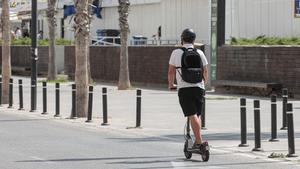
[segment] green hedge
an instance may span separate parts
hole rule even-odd
[[[277,37],[265,37],[264,35],[256,38],[239,38],[231,37],[231,39],[230,44],[233,45],[300,45],[300,37],[283,38]]]
[[[13,39],[11,43],[13,45],[31,45],[31,38],[22,38],[18,39]],[[56,39],[56,45],[72,45],[72,41],[63,39]],[[41,39],[43,40],[38,40],[38,45],[40,46],[47,45],[45,46],[49,45],[49,40],[47,39]],[[2,44],[2,41],[1,42]]]

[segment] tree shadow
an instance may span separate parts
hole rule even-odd
[[[49,122],[49,119],[5,119],[1,120],[0,118],[0,123],[13,122],[25,122],[40,121],[47,121],[48,120]]]
[[[184,139],[184,135],[179,135],[174,134],[176,135],[164,135],[148,137],[144,137],[126,138],[120,138],[122,137],[114,138],[108,138],[106,139],[119,140],[126,142],[182,142]],[[206,140],[211,141],[223,141],[221,140],[228,141],[239,141],[241,136],[240,137],[240,133],[232,133],[229,132],[225,133],[219,133],[203,134],[203,138]],[[262,132],[261,135],[261,140],[269,140],[271,136],[271,133],[267,132]],[[278,139],[287,139],[287,133],[279,132],[281,133],[277,133]],[[247,140],[254,140],[254,134],[252,131],[251,133],[247,133]],[[300,138],[300,133],[298,132],[295,133],[295,138]]]
[[[50,160],[45,159],[35,160],[29,160],[15,161],[18,162],[24,163],[33,162],[74,162],[91,161],[100,161],[117,160],[124,160],[141,159],[150,159],[159,158],[157,159],[166,158],[170,158],[179,157],[177,156],[137,156],[135,157],[113,157],[95,158],[74,158],[56,159],[48,159]]]

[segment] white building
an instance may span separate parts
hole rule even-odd
[[[211,9],[210,0],[131,0],[131,5],[129,17],[131,36],[138,35],[142,35],[151,38],[151,36],[157,32],[157,27],[162,26],[162,39],[180,39],[180,34],[182,30],[188,27],[194,29],[197,34],[197,41],[208,44],[210,41],[210,17]],[[230,37],[256,37],[261,35],[272,36],[279,36],[283,37],[300,36],[300,18],[295,17],[295,3],[300,1],[294,0],[226,0],[226,39],[230,39]],[[118,20],[118,12],[117,10],[118,0],[103,0],[103,9],[102,13],[103,19],[97,19],[95,16],[92,23],[91,32],[92,36],[96,36],[96,29],[119,29]],[[65,34],[67,38],[72,38],[73,34],[69,32]],[[66,23],[67,27],[72,27]]]
[[[226,0],[226,20],[226,34],[227,40],[230,36],[237,37],[256,37],[260,35],[273,36],[285,37],[300,36],[300,18],[295,16],[295,5],[300,7],[300,0]]]
[[[131,4],[129,17],[130,31],[130,36],[141,35],[151,39],[153,35],[157,34],[159,25],[162,27],[162,39],[175,40],[179,40],[181,31],[185,28],[189,27],[194,28],[198,36],[198,41],[207,42],[209,41],[209,0],[130,0]],[[119,24],[118,17],[119,19],[118,8],[118,0],[103,0],[102,7],[103,7],[102,14],[103,19],[100,19],[94,16],[91,26],[91,36],[96,36],[96,29],[119,29]],[[74,36],[72,31],[68,31],[72,29],[72,16],[65,19],[65,25],[66,31],[64,36],[68,39],[72,39]]]
[[[157,34],[158,27],[161,26],[162,30],[162,39],[169,40],[179,40],[182,30],[186,28],[193,28],[197,34],[197,42],[210,44],[210,26],[211,0],[130,0],[131,4],[129,17],[130,31],[130,36],[141,35],[151,39],[154,34]],[[230,37],[256,37],[261,35],[274,36],[300,36],[300,18],[295,17],[295,3],[300,0],[226,0],[226,39],[230,39]],[[119,29],[118,15],[118,0],[102,0],[102,20],[94,16],[91,25],[91,36],[96,36],[96,30],[101,29]],[[63,6],[72,4],[73,0],[58,0],[57,29],[57,38],[74,39],[73,26],[73,15],[63,19]],[[48,28],[45,16],[46,0],[41,0],[39,3],[40,14],[39,16],[38,29],[44,31],[44,37],[47,37]],[[19,15],[19,18],[25,20],[30,18],[29,7],[27,14]],[[14,0],[17,1],[29,1],[27,0]],[[24,8],[23,11],[18,11],[24,14]]]

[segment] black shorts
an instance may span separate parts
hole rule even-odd
[[[182,109],[185,116],[185,117],[197,114],[200,116],[202,112],[203,106],[204,89],[202,89],[198,87],[190,87],[188,88],[180,88],[178,93],[179,99],[180,104]]]

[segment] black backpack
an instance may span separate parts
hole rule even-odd
[[[203,65],[200,54],[198,53],[196,48],[180,48],[184,51],[183,52],[181,60],[181,67],[177,67],[177,68],[181,68],[181,74],[178,72],[181,76],[183,80],[184,81],[190,83],[197,83],[202,82],[203,78]]]

